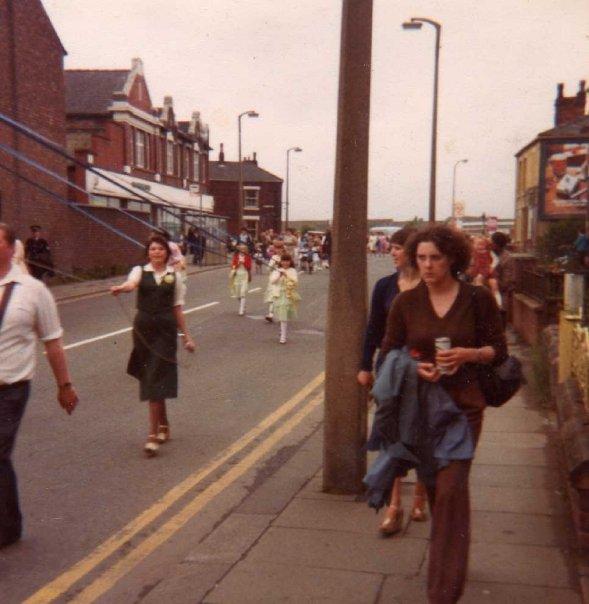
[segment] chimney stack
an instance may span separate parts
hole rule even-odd
[[[252,160],[255,165],[257,165],[257,152],[253,152],[253,160]]]
[[[224,148],[224,144],[222,143],[220,143],[219,160],[220,163],[224,163],[225,159]]]
[[[564,84],[560,83],[557,86],[557,97],[555,103],[555,126],[559,126],[566,123],[574,121],[581,118],[585,115],[585,111],[587,95],[586,84],[585,80],[579,81],[579,90],[575,96],[564,96]]]

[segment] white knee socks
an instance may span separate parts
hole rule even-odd
[[[246,301],[245,297],[238,299],[240,300],[239,311],[239,315],[244,315],[245,313],[245,309]]]
[[[286,343],[287,332],[287,328],[288,324],[286,321],[281,321],[280,324],[280,343]]]

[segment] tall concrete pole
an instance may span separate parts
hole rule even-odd
[[[323,489],[328,492],[357,493],[362,491],[362,478],[366,469],[366,457],[363,447],[366,437],[366,392],[356,381],[367,311],[367,279],[366,256],[368,165],[372,16],[373,0],[343,0],[341,38],[335,183],[332,235],[333,245],[330,273],[326,346],[326,361]]]

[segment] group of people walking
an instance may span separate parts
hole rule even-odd
[[[418,231],[406,228],[394,234],[389,242],[396,272],[378,281],[374,289],[358,381],[362,386],[371,387],[378,406],[368,447],[379,451],[379,457],[366,476],[370,505],[378,508],[386,502],[387,506],[380,530],[384,535],[394,535],[404,526],[399,482],[411,467],[417,470],[417,478],[411,512],[412,520],[426,520],[425,498],[429,504],[432,522],[428,574],[428,600],[434,604],[455,603],[461,598],[466,577],[470,534],[470,509],[468,479],[473,456],[482,429],[485,401],[478,378],[478,367],[499,364],[508,356],[501,310],[512,289],[512,261],[506,249],[507,237],[496,232],[492,240],[498,259],[493,268],[476,256],[488,251],[486,242],[472,242],[462,232],[446,226],[431,226]],[[373,358],[378,350],[376,383],[372,373]]]
[[[498,260],[487,260],[488,245],[471,241],[461,232],[445,226],[432,226],[419,230],[406,228],[394,234],[388,244],[396,271],[376,282],[357,381],[371,388],[379,406],[368,446],[378,450],[386,462],[367,474],[369,500],[376,508],[388,503],[379,531],[392,536],[404,526],[400,481],[410,467],[418,472],[410,514],[413,521],[427,521],[426,499],[432,523],[428,575],[428,598],[434,604],[454,603],[462,596],[467,570],[470,528],[469,473],[483,423],[485,400],[478,378],[478,367],[499,364],[508,356],[501,308],[511,292],[512,262],[506,249],[508,238],[497,233],[490,241]],[[11,228],[0,223],[0,326],[4,317],[5,326],[0,335],[0,353],[3,359],[14,359],[0,367],[0,505],[0,547],[20,538],[22,522],[10,456],[27,397],[34,364],[34,343],[38,333],[43,339],[58,387],[58,402],[70,414],[78,402],[66,365],[55,303],[44,285],[13,266],[16,239]],[[149,403],[149,432],[143,451],[153,457],[171,436],[165,400],[178,396],[177,341],[180,334],[184,348],[191,353],[197,346],[189,332],[182,312],[186,290],[181,256],[162,232],[153,232],[145,246],[146,264],[134,267],[123,284],[111,287],[113,296],[137,291],[137,310],[133,326],[133,347],[126,371],[140,382],[140,399]],[[267,247],[273,254],[263,262],[268,268],[268,282],[264,299],[268,305],[267,322],[280,322],[280,343],[286,343],[288,322],[296,315],[298,276],[293,255],[294,235],[288,233],[282,238],[274,238]],[[245,314],[245,301],[255,258],[246,233],[237,241],[230,272],[232,294],[239,300],[239,315]],[[32,307],[30,325],[8,305],[11,294]],[[406,402],[391,414],[390,402],[402,392]],[[452,446],[448,446],[447,432],[452,431]],[[376,380],[372,375],[376,355]]]

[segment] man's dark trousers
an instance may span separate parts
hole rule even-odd
[[[20,538],[22,529],[22,518],[19,506],[16,476],[11,461],[11,455],[20,423],[24,412],[30,389],[30,382],[22,382],[12,386],[0,386],[0,547],[15,542]]]

